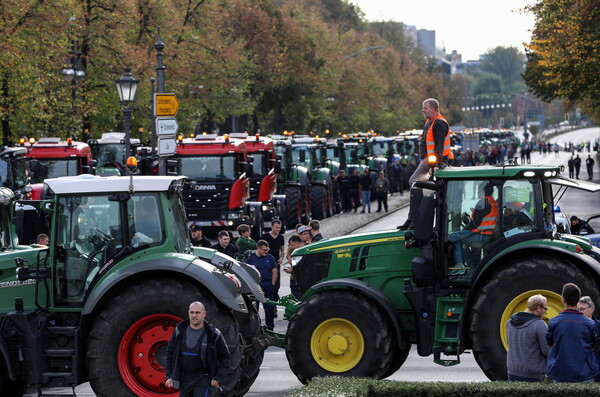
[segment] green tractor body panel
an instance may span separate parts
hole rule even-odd
[[[458,364],[460,355],[467,349],[472,349],[479,364],[491,380],[506,379],[506,323],[512,314],[525,309],[528,297],[542,293],[548,298],[549,318],[561,312],[560,290],[565,282],[573,281],[600,304],[600,251],[586,237],[558,234],[553,209],[567,187],[594,192],[600,191],[600,185],[561,177],[562,167],[502,164],[495,166],[470,167],[449,167],[432,172],[430,180],[416,183],[424,192],[418,211],[416,226],[408,231],[391,230],[326,239],[297,249],[292,254],[295,278],[301,297],[300,302],[285,299],[286,315],[290,321],[285,339],[285,349],[293,371],[303,383],[315,376],[336,375],[386,377],[399,368],[414,343],[420,356],[432,356],[435,363],[446,366]],[[485,209],[487,223],[468,226],[475,219],[474,208]],[[370,346],[378,351],[378,356],[366,353]],[[353,308],[363,308],[360,316],[356,316]],[[364,342],[365,350],[351,348]],[[372,324],[377,324],[378,331],[373,333]]]

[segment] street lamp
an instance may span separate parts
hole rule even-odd
[[[122,109],[124,117],[125,137],[125,161],[131,154],[130,132],[132,113],[132,105],[134,101],[138,85],[140,81],[133,77],[130,72],[131,68],[125,67],[123,75],[116,81],[117,88],[119,95],[120,101],[123,107]]]
[[[63,68],[61,73],[64,80],[70,82],[74,85],[83,80],[86,74],[82,67],[81,62],[81,51],[76,50],[75,42],[72,42],[72,48],[69,52],[70,55],[69,58],[70,65]]]

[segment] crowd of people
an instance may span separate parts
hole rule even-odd
[[[192,236],[191,245],[211,248],[253,266],[259,271],[261,280],[260,285],[267,299],[277,301],[279,297],[279,291],[281,283],[281,270],[290,275],[290,288],[292,293],[298,300],[300,297],[293,273],[291,254],[297,248],[323,239],[320,229],[320,223],[317,219],[310,221],[308,225],[298,224],[295,229],[295,233],[288,240],[287,250],[282,232],[282,222],[276,218],[272,223],[271,230],[262,234],[257,242],[250,237],[251,229],[247,224],[240,224],[237,229],[239,237],[235,238],[231,231],[221,230],[217,236],[217,242],[213,244],[203,235],[201,226],[195,225],[190,227]],[[273,330],[274,326],[274,319],[277,315],[274,306],[270,304],[264,304],[265,322],[268,329]]]
[[[512,315],[506,326],[507,330],[507,341],[509,346],[507,356],[508,381],[539,382],[549,378],[552,382],[600,382],[600,322],[593,317],[595,306],[593,300],[588,296],[581,296],[581,289],[571,282],[563,285],[561,297],[564,310],[550,320],[548,326],[543,319],[549,310],[547,298],[539,294],[529,297],[526,310]]]

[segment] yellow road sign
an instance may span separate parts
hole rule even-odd
[[[156,93],[154,99],[154,108],[156,117],[175,116],[179,108],[179,103],[175,94],[171,93],[167,94],[161,93]]]

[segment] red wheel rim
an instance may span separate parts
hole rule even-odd
[[[176,325],[182,320],[180,317],[168,314],[154,314],[142,318],[129,327],[123,336],[119,345],[118,356],[118,362],[119,370],[123,379],[132,392],[137,395],[150,397],[157,396],[161,397],[178,395],[177,389],[167,388],[164,383],[164,375],[165,371],[163,355],[169,340]]]

